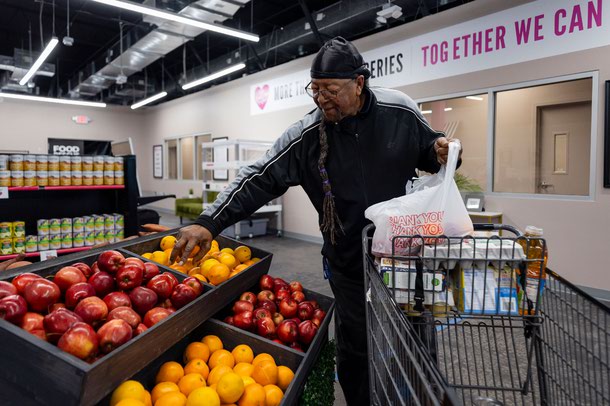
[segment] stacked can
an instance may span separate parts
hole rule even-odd
[[[12,222],[0,222],[0,254],[4,255],[8,255],[13,253],[12,232]]]
[[[76,217],[72,219],[72,227],[73,247],[83,247],[84,245],[85,238],[84,225],[85,221],[84,217]]]
[[[49,182],[48,167],[48,161],[49,159],[47,155],[36,155],[36,166],[37,186],[48,186]]]
[[[37,222],[37,236],[38,240],[37,243],[39,251],[44,251],[49,250],[50,246],[50,219],[38,219]]]
[[[95,225],[93,216],[83,216],[84,228],[84,246],[91,246],[95,245]]]
[[[113,214],[104,214],[104,225],[105,237],[105,241],[109,243],[112,243],[116,242],[115,225],[115,218]]]
[[[55,218],[51,218],[53,219],[49,219],[49,249],[61,249],[61,219]]]
[[[124,239],[124,216],[120,214],[116,213],[114,213],[115,229],[115,233],[116,241],[118,242]]]
[[[72,248],[73,231],[72,230],[72,218],[61,218],[61,248]]]
[[[15,187],[19,187],[24,186],[24,171],[23,173],[24,166],[23,161],[25,156],[17,154],[9,155],[9,162],[10,178],[11,186]]]
[[[0,187],[10,187],[11,185],[11,173],[9,169],[9,156],[7,155],[0,155]]]
[[[36,186],[37,182],[36,171],[36,155],[24,155],[23,167],[24,171],[24,186]]]
[[[36,235],[29,235],[25,237],[25,252],[29,253],[38,251],[38,236]]]

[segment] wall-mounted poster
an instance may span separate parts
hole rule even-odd
[[[213,159],[214,165],[219,165],[226,164],[229,159],[229,148],[226,146],[213,147]],[[215,169],[213,172],[213,180],[219,180],[225,181],[229,180],[228,169]],[[228,137],[222,137],[218,138],[213,138],[211,142],[222,142],[228,140]]]
[[[163,178],[163,145],[153,145],[153,178]]]

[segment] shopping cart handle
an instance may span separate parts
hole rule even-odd
[[[501,224],[474,223],[473,224],[475,231],[507,231],[514,233],[518,237],[522,235],[521,231],[514,227],[509,225]]]

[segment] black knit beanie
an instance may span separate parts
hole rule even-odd
[[[326,42],[319,51],[313,60],[310,72],[312,79],[353,79],[362,74],[367,80],[371,74],[365,64],[362,56],[353,44],[342,37],[338,36]]]

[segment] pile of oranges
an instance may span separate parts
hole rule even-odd
[[[198,253],[200,249],[197,245],[185,263],[181,265],[177,262],[170,264],[170,256],[175,244],[177,240],[174,236],[164,236],[160,243],[160,250],[149,253],[142,254],[143,257],[180,272],[197,278],[203,282],[207,282],[213,285],[218,285],[239,273],[260,260],[259,258],[251,258],[252,254],[250,248],[246,246],[240,246],[234,249],[228,248],[220,249],[218,242],[213,239],[210,249],[202,259],[198,263],[194,263],[193,259]]]
[[[262,353],[256,356],[248,345],[238,345],[230,351],[224,347],[219,337],[214,335],[207,335],[199,342],[193,342],[188,345],[183,356],[183,364],[173,361],[163,363],[156,376],[156,384],[150,393],[139,382],[131,380],[122,383],[113,393],[110,406],[215,406],[226,405],[251,406],[258,405],[275,406],[280,404],[285,391],[294,377],[293,371],[285,366],[277,366],[275,360],[270,354]]]

